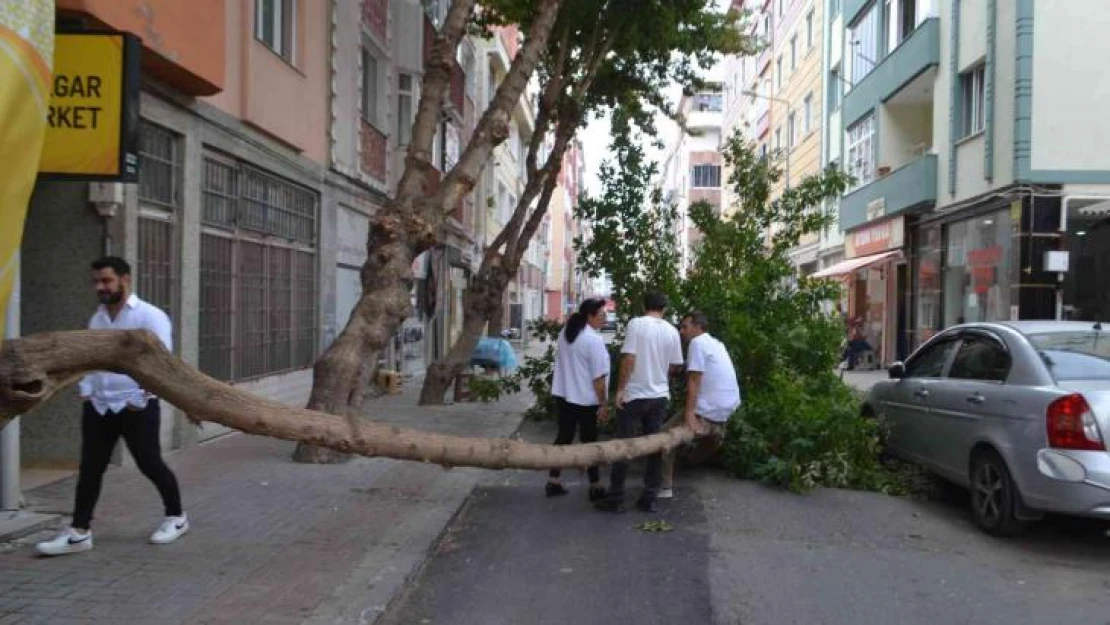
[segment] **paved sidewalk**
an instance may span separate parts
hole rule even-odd
[[[96,548],[88,553],[49,559],[36,557],[32,544],[47,535],[44,531],[21,539],[0,551],[0,623],[313,623],[372,623],[425,559],[428,550],[462,505],[485,470],[443,468],[419,463],[360,458],[339,467],[292,464],[292,442],[235,434],[167,458],[180,482],[193,529],[172,546],[152,546],[145,541],[161,519],[160,501],[152,485],[134,469],[110,468],[94,522]],[[373,418],[411,427],[476,436],[511,436],[518,427],[528,399],[521,395],[493,404],[463,404],[431,408],[416,407],[419,380],[407,380],[404,394],[375,399],[369,409]],[[33,511],[69,513],[76,479],[72,478],[25,493]]]

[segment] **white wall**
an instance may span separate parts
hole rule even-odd
[[[1110,143],[1110,119],[1102,108],[1110,99],[1110,75],[1105,68],[1110,55],[1110,4],[1104,0],[1069,0],[1065,2],[1035,2],[1034,7],[1033,93],[1032,120],[1032,169],[1110,170],[1107,148]]]

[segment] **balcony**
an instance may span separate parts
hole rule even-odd
[[[840,230],[847,231],[883,217],[889,217],[935,202],[938,176],[936,155],[927,154],[912,161],[898,169],[859,188],[843,197],[840,208]]]
[[[882,103],[887,101],[920,76],[931,69],[935,71],[940,62],[940,31],[938,18],[929,18],[923,22],[867,75],[843,97],[843,118],[846,124],[851,124]]]

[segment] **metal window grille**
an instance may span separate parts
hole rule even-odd
[[[313,244],[316,237],[316,195],[312,192],[250,167],[242,167],[242,199],[239,226],[244,228],[294,241]]]
[[[199,367],[203,372],[219,380],[233,381],[233,360],[234,352],[233,331],[234,309],[234,282],[233,278],[234,260],[234,242],[231,238],[205,233],[201,238]]]
[[[176,277],[176,247],[174,243],[174,224],[170,220],[141,217],[138,221],[138,268],[136,282],[139,295],[152,304],[161,308],[173,318],[176,311],[177,282]]]
[[[292,339],[294,330],[293,326],[292,305],[291,256],[293,252],[288,248],[272,246],[268,248],[269,260],[268,290],[269,302],[269,323],[268,370],[284,370],[292,368]]]
[[[316,353],[316,294],[318,289],[315,250],[304,248],[316,245],[317,194],[262,171],[214,156],[205,156],[202,187],[204,225],[228,231],[225,236],[213,231],[202,234],[201,368],[219,379],[237,381],[312,365]]]
[[[316,351],[316,302],[317,284],[316,257],[314,253],[295,251],[294,256],[293,278],[294,298],[294,312],[296,319],[296,338],[293,360],[294,367],[308,367],[314,362]]]
[[[266,356],[269,331],[267,308],[267,282],[265,258],[266,248],[263,244],[240,240],[236,241],[238,254],[236,278],[238,299],[236,309],[237,333],[236,367],[235,375],[237,379],[255,377],[269,373],[266,361]]]
[[[235,166],[213,158],[205,157],[203,165],[202,200],[202,221],[207,225],[230,228],[236,225],[239,202],[239,171]]]
[[[168,207],[177,208],[181,207],[181,143],[180,136],[162,127],[144,121],[141,126],[139,155],[140,159],[140,166],[138,196],[142,201]]]

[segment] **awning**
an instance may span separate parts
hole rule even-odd
[[[902,254],[898,249],[877,254],[849,259],[838,263],[820,271],[816,272],[808,277],[815,278],[832,278],[839,277]]]

